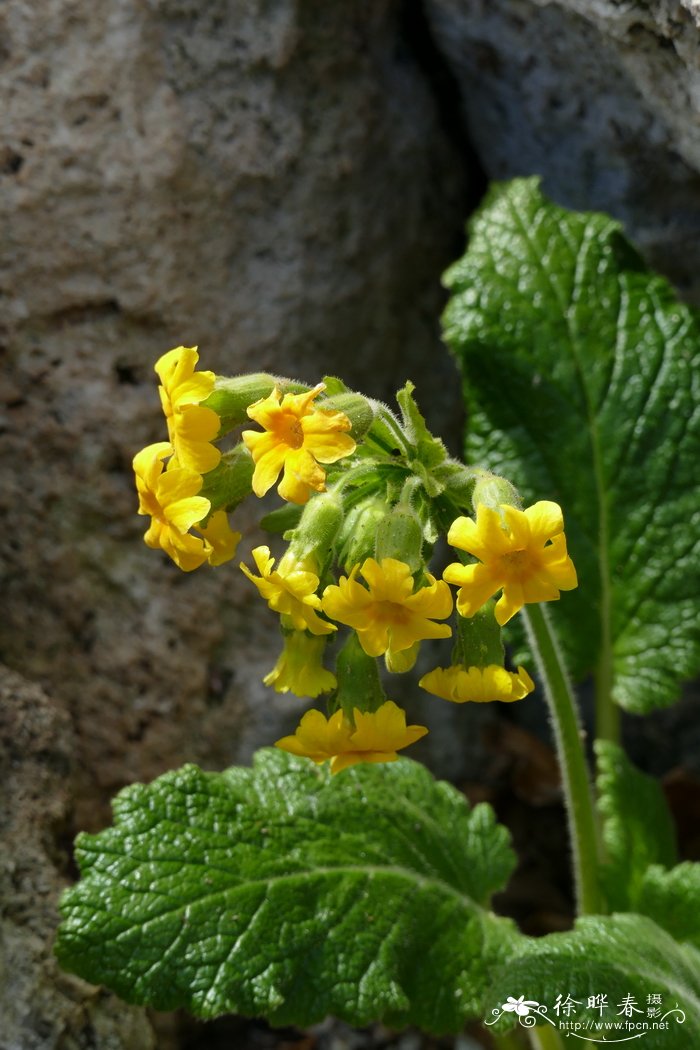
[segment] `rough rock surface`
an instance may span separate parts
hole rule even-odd
[[[439,274],[458,248],[466,175],[404,32],[397,3],[230,3],[226,0],[124,0],[106,7],[74,0],[11,1],[0,10],[0,85],[5,133],[0,169],[0,280],[4,357],[0,396],[3,455],[13,468],[0,496],[5,525],[0,541],[8,608],[0,624],[0,649],[8,663],[45,685],[71,709],[81,753],[78,822],[87,827],[105,821],[104,801],[124,782],[151,777],[187,758],[221,768],[289,726],[301,706],[263,691],[258,678],[272,666],[280,644],[252,588],[233,565],[185,576],[141,543],[145,522],[136,518],[130,463],[134,451],[164,434],[151,367],[157,355],[177,343],[200,344],[204,366],[231,373],[260,368],[312,378],[333,370],[377,396],[386,396],[409,375],[419,382],[432,419],[457,413],[458,395],[452,364],[438,347]]]
[[[0,977],[3,1005],[0,1050],[147,1050],[153,1038],[141,1015],[57,972],[49,951],[56,896],[65,874],[69,826],[96,828],[108,820],[107,799],[127,781],[148,779],[188,759],[212,768],[247,760],[254,747],[288,731],[305,702],[272,695],[259,681],[277,655],[275,620],[233,565],[186,575],[142,544],[130,468],[133,452],[164,434],[152,372],[153,359],[176,343],[200,344],[205,366],[225,373],[260,368],[311,378],[334,371],[376,396],[386,397],[409,376],[416,381],[431,425],[455,429],[460,395],[454,371],[438,342],[439,274],[459,251],[469,178],[465,135],[450,122],[459,95],[470,140],[490,177],[542,172],[548,192],[569,206],[607,209],[622,219],[651,260],[700,302],[700,4],[695,0],[424,0],[435,41],[455,77],[430,78],[431,47],[418,0],[308,0],[119,0],[107,5],[75,0],[8,0],[0,9],[0,455],[6,467],[0,493],[1,657],[50,694],[11,675],[2,679],[3,775],[14,808],[0,814],[6,845],[0,875],[13,902],[4,921]],[[479,777],[479,723],[493,715],[426,701],[411,716],[433,726],[422,753],[442,774],[464,781]],[[250,516],[242,515],[243,555],[255,539]],[[663,715],[664,725],[680,735],[685,716]]]
[[[0,861],[0,898],[4,902],[0,925],[0,1050],[124,1050],[154,1050],[153,1032],[143,1012],[60,971],[51,954],[57,920],[56,903],[59,890],[66,884],[67,848],[60,848],[69,824],[75,743],[68,717],[38,687],[0,665],[0,781],[3,786],[3,802],[0,811],[0,835],[3,845]]]
[[[468,131],[489,177],[501,179],[524,174],[542,174],[546,191],[566,207],[606,210],[622,220],[644,254],[694,301],[700,302],[700,4],[695,0],[447,0],[426,0],[429,22],[459,86]]]

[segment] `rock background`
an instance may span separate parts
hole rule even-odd
[[[68,994],[46,958],[56,890],[67,873],[65,846],[74,827],[96,828],[108,819],[107,800],[124,782],[151,777],[190,758],[211,769],[247,759],[254,747],[288,729],[302,705],[266,692],[258,680],[276,658],[277,642],[252,590],[232,566],[186,576],[143,546],[144,521],[136,517],[130,462],[135,450],[164,434],[151,366],[161,352],[179,343],[200,345],[204,365],[224,373],[263,368],[307,378],[334,371],[374,396],[388,397],[409,376],[417,382],[428,420],[458,447],[459,393],[455,370],[438,344],[439,274],[461,249],[464,221],[487,177],[542,172],[548,192],[567,206],[605,209],[620,217],[651,260],[673,277],[692,300],[700,302],[700,6],[697,2],[585,0],[347,0],[328,4],[317,0],[118,0],[105,6],[80,0],[8,0],[0,9],[0,442],[5,469],[0,493],[3,614],[0,620],[0,657],[29,682],[11,681],[2,698],[25,727],[7,741],[24,741],[32,793],[15,792],[20,823],[46,817],[26,856],[45,873],[34,919],[25,894],[21,918],[34,939],[21,964],[10,939],[4,966],[19,970],[12,997],[39,1006],[45,1024],[19,1037],[0,1032],[0,1050],[73,1049],[85,1035],[60,1035],[66,993],[85,1011],[95,998],[73,983]],[[444,776],[475,779],[480,760],[474,722],[445,715],[426,756]],[[135,1014],[95,1028],[98,1049],[149,1046],[141,1018]],[[48,772],[31,756],[42,733],[53,740]],[[12,744],[12,771],[24,752]]]

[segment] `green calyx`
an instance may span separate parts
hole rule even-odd
[[[375,407],[367,398],[360,394],[352,392],[343,392],[328,397],[318,403],[318,408],[323,411],[339,411],[346,415],[351,423],[350,435],[357,443],[361,440],[370,428],[374,420],[376,412]]]
[[[375,536],[375,556],[377,561],[387,558],[399,560],[408,565],[412,574],[422,573],[424,569],[423,546],[423,529],[417,515],[407,504],[401,503],[393,508],[379,522]]]
[[[385,703],[387,698],[381,683],[376,658],[366,655],[356,634],[353,630],[338,653],[335,671],[338,685],[337,690],[329,705],[332,712],[341,708],[351,721],[355,707],[364,712],[374,712]]]
[[[346,516],[338,537],[337,548],[337,558],[347,573],[356,565],[375,555],[375,538],[380,524],[389,512],[384,496],[374,495],[355,505]]]
[[[496,510],[505,504],[522,510],[522,500],[518,491],[506,478],[484,471],[476,479],[472,494],[472,503],[475,514],[480,504]]]
[[[246,410],[255,402],[268,397],[275,387],[282,395],[290,393],[303,393],[311,388],[307,385],[285,378],[265,373],[256,373],[232,377],[216,376],[215,389],[202,404],[206,407],[213,409],[218,415],[221,422],[219,438],[232,430],[237,426],[250,421]]]
[[[210,500],[212,512],[221,509],[228,511],[235,509],[252,491],[252,480],[254,465],[249,452],[241,443],[231,450],[223,454],[219,464],[211,471],[204,475],[201,495]]]
[[[453,654],[453,662],[462,666],[483,668],[491,665],[503,666],[505,654],[501,629],[494,616],[495,601],[491,599],[471,617],[467,618],[458,615],[455,635],[456,641]]]
[[[334,543],[343,522],[344,513],[342,499],[334,491],[329,491],[311,497],[304,507],[297,526],[292,532],[289,548],[299,562],[313,560],[321,573],[331,557]]]

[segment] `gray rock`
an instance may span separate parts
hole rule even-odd
[[[70,820],[70,796],[76,744],[68,717],[38,687],[0,665],[0,780],[3,785],[3,805],[0,811],[0,836],[3,846],[0,861],[0,898],[4,902],[0,927],[0,1050],[126,1050],[154,1050],[153,1032],[142,1009],[127,1006],[118,999],[60,971],[51,953],[57,921],[57,896],[67,881],[66,835]]]
[[[0,649],[9,663],[43,684],[72,711],[80,752],[77,822],[92,828],[107,820],[106,800],[124,782],[151,777],[189,758],[214,768],[248,758],[253,747],[289,730],[300,707],[263,689],[258,680],[273,664],[279,648],[274,621],[234,564],[185,576],[141,542],[146,520],[137,518],[130,462],[138,448],[165,435],[151,365],[162,352],[179,343],[200,344],[203,366],[227,373],[265,368],[310,379],[333,371],[375,396],[386,396],[411,375],[434,423],[454,422],[460,414],[456,372],[438,344],[439,274],[456,251],[466,182],[465,167],[440,123],[435,101],[401,29],[399,3],[306,4],[179,0],[86,4],[76,0],[10,1],[0,11],[0,92],[5,130],[0,181],[0,286],[5,363],[0,394],[3,457],[13,467],[0,495],[5,527],[0,538],[7,612],[0,625]],[[245,554],[253,543],[252,512],[239,518]]]
[[[457,81],[469,133],[489,177],[498,179],[527,174],[542,174],[544,188],[554,199],[571,208],[605,210],[623,221],[630,235],[653,265],[672,278],[691,300],[700,301],[700,37],[700,4],[692,0],[426,0],[430,25]]]

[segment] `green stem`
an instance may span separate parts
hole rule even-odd
[[[567,811],[572,852],[578,914],[593,914],[601,911],[598,872],[598,835],[591,786],[582,741],[582,729],[579,722],[577,708],[560,653],[544,609],[539,605],[531,605],[524,609],[525,621],[532,646],[544,684],[554,730],[555,740],[561,771]]]
[[[601,656],[595,676],[595,695],[596,737],[619,744],[621,727],[620,710],[612,697],[612,665],[611,654],[604,649]]]

